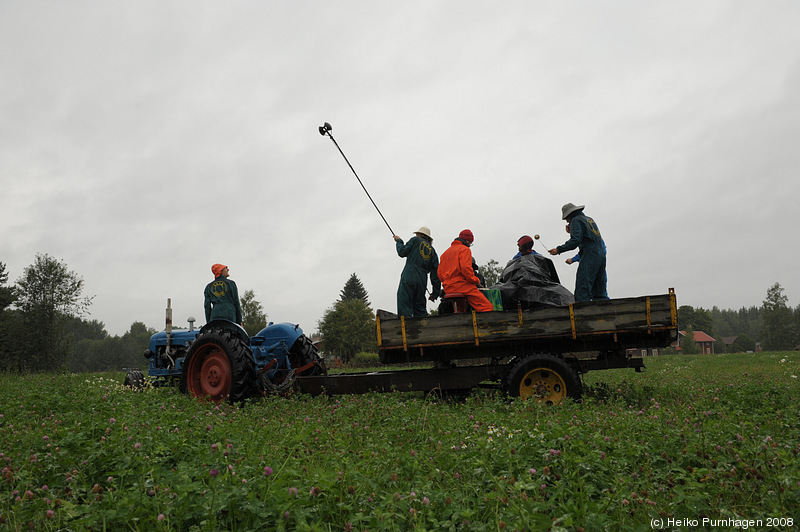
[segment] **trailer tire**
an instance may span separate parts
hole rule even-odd
[[[503,389],[508,395],[525,399],[533,399],[539,402],[550,404],[557,404],[569,397],[577,400],[581,397],[582,387],[580,379],[576,371],[561,357],[557,355],[542,353],[528,356],[514,362],[503,380]]]
[[[289,358],[292,368],[300,368],[314,361],[317,363],[297,375],[299,376],[310,376],[327,375],[327,369],[324,360],[321,356],[311,340],[306,335],[301,335],[295,342],[289,353]]]
[[[217,403],[226,400],[231,403],[242,401],[253,394],[257,383],[254,360],[248,344],[230,330],[219,328],[212,328],[200,333],[192,343],[184,359],[180,386],[185,388],[186,392],[194,397],[205,398]]]

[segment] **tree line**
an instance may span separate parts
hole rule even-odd
[[[142,355],[155,331],[137,320],[123,336],[110,336],[101,321],[85,319],[93,299],[83,295],[84,280],[63,262],[45,254],[37,254],[34,263],[24,269],[23,274],[14,284],[10,284],[5,264],[0,261],[0,371],[18,373],[52,371],[93,372],[147,367],[147,362]],[[763,305],[731,310],[695,308],[685,305],[678,308],[679,329],[690,331],[703,331],[716,339],[715,352],[755,351],[757,342],[765,350],[775,351],[797,349],[800,344],[800,306],[791,308],[780,284],[776,283],[768,289]],[[377,349],[375,330],[375,312],[370,306],[368,293],[356,273],[352,273],[335,301],[318,323],[324,354],[348,363],[361,352],[375,353]],[[267,315],[252,290],[245,290],[241,299],[244,326],[251,337],[267,325]],[[502,270],[495,260],[479,267],[490,286]],[[692,344],[691,340],[681,346],[684,352],[692,352]],[[727,337],[737,337],[730,346],[721,340]]]
[[[756,351],[757,346],[766,351],[775,351],[794,350],[800,348],[800,305],[794,308],[790,307],[783,288],[779,283],[775,283],[768,290],[761,307],[743,307],[738,310],[722,310],[715,306],[708,310],[701,307],[680,306],[678,310],[678,322],[680,330],[704,332],[716,340],[714,348],[716,353]],[[690,339],[688,346],[682,343],[683,352],[690,354],[695,351],[693,343]],[[735,338],[732,344],[725,344],[722,338]]]

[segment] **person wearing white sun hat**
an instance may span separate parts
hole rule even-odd
[[[406,244],[398,235],[393,235],[398,256],[406,258],[406,263],[402,272],[397,294],[398,316],[413,317],[428,316],[425,296],[427,288],[427,277],[430,276],[432,291],[429,299],[433,301],[439,297],[441,290],[441,284],[437,275],[439,263],[438,255],[432,245],[431,230],[426,226],[421,226]]]
[[[583,211],[585,206],[568,203],[562,206],[562,219],[567,221],[569,227],[570,239],[561,245],[549,250],[550,255],[557,255],[563,252],[579,248],[580,260],[576,276],[574,296],[576,302],[594,300],[608,299],[606,283],[606,249],[599,229],[595,221],[591,218],[586,216]]]

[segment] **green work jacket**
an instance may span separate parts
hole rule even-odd
[[[220,276],[206,286],[204,293],[204,303],[206,322],[207,323],[215,319],[223,319],[231,321],[238,324],[242,322],[242,315],[237,286],[235,282],[223,276]]]

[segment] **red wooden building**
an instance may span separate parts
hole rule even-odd
[[[701,354],[714,354],[714,343],[716,340],[705,333],[701,331],[693,331],[693,338],[695,342],[701,349]],[[681,353],[680,341],[685,335],[685,331],[678,331],[679,333],[677,350]]]

